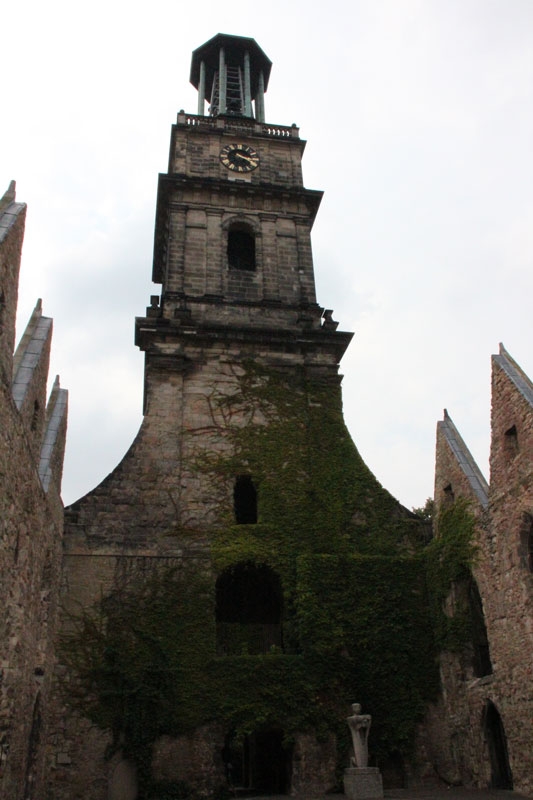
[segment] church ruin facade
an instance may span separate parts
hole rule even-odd
[[[135,344],[145,353],[144,420],[125,458],[100,485],[63,512],[59,496],[67,396],[56,382],[45,413],[46,356],[52,324],[36,308],[13,373],[14,313],[24,208],[10,194],[0,211],[0,335],[6,431],[18,444],[3,447],[2,496],[6,511],[1,553],[11,601],[4,647],[0,786],[15,800],[50,796],[57,800],[101,800],[241,794],[317,795],[338,789],[351,749],[345,719],[354,700],[371,713],[370,760],[382,770],[386,787],[429,781],[512,788],[531,794],[533,607],[533,511],[531,449],[533,386],[505,350],[494,358],[491,483],[489,488],[448,415],[438,427],[434,527],[390,497],[364,464],[343,423],[339,363],[352,338],[317,301],[310,235],[323,193],[305,188],[302,171],[303,141],[296,125],[268,124],[265,104],[272,62],[253,39],[219,34],[193,52],[190,78],[199,93],[197,114],[180,111],[171,131],[168,171],[159,176],[152,280],[162,288],[135,324]],[[453,571],[442,564],[447,537],[458,535],[463,548]],[[12,483],[12,461],[29,482],[17,498]],[[427,577],[437,574],[441,596]],[[27,529],[31,548],[17,537]],[[25,723],[16,725],[16,707]]]

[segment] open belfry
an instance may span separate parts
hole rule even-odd
[[[370,778],[377,773],[385,788],[443,784],[513,789],[533,795],[533,385],[503,347],[493,359],[491,482],[485,480],[447,412],[438,426],[435,501],[410,513],[379,484],[359,454],[343,422],[339,364],[352,338],[316,299],[310,234],[323,193],[305,188],[302,173],[303,142],[296,125],[268,124],[264,105],[272,63],[253,39],[219,34],[193,52],[190,80],[198,91],[197,114],[179,111],[171,132],[168,172],[158,177],[152,281],[162,287],[135,323],[135,343],[145,355],[143,423],[126,456],[98,487],[64,510],[59,500],[68,398],[56,379],[47,405],[45,395],[52,323],[38,304],[13,359],[18,278],[25,212],[12,184],[0,202],[0,457],[1,559],[6,607],[0,645],[0,796],[15,800],[215,800],[238,796],[281,795],[309,798],[343,790],[353,800],[381,797]]]

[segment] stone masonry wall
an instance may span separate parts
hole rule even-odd
[[[190,126],[181,124],[173,125],[169,161],[169,173],[177,173],[214,179],[230,177],[251,184],[276,184],[291,187],[303,186],[301,158],[306,143],[295,136],[257,135],[249,124],[240,130],[237,122],[219,120],[217,125]],[[234,174],[229,172],[220,161],[220,152],[224,146],[236,142],[251,146],[258,152],[260,160],[259,167],[251,172]]]
[[[0,219],[9,224],[9,228],[0,229],[0,383],[11,386],[14,345],[15,341],[15,323],[18,293],[18,284],[22,245],[24,234],[26,211],[26,205],[12,203],[11,207],[18,206],[16,215],[10,214],[10,219],[6,220],[7,215],[0,210]],[[6,202],[6,211],[8,207]]]
[[[24,228],[25,206],[15,203],[14,191],[0,201],[0,295],[3,299],[0,345],[0,365],[2,372],[0,383],[0,573],[2,577],[3,611],[0,623],[0,796],[14,800],[35,800],[43,796],[46,739],[49,732],[49,691],[54,659],[54,640],[61,559],[62,515],[58,486],[54,483],[48,495],[43,491],[38,472],[39,455],[34,440],[35,434],[17,409],[12,394],[12,351],[14,340],[18,273]],[[43,415],[47,358],[36,366],[35,390],[43,399]]]
[[[2,753],[1,794],[16,800],[22,795],[28,781],[35,783],[35,791],[42,787],[43,757],[42,749],[47,724],[49,687],[53,664],[53,650],[61,554],[62,513],[51,510],[41,486],[32,449],[9,392],[3,388],[0,398],[0,478],[2,490],[0,494],[0,544],[2,584],[4,601],[0,640],[1,685],[0,732]],[[32,734],[32,723],[37,697],[41,698]],[[37,793],[26,797],[39,797]]]
[[[215,296],[231,301],[260,302],[265,300],[294,306],[316,302],[310,237],[316,199],[306,197],[305,193],[283,196],[263,196],[227,182],[217,187],[216,194],[210,186],[201,187],[177,185],[172,194],[172,203],[169,215],[169,238],[165,285],[166,292],[182,293],[191,297]],[[255,271],[246,273],[228,269],[227,238],[229,228],[234,223],[245,224],[255,236],[256,266]],[[238,277],[245,281],[244,285],[234,283]],[[208,319],[204,313],[203,322]]]
[[[493,673],[478,677],[474,674],[468,651],[462,654],[443,653],[440,660],[442,693],[438,703],[430,709],[423,727],[419,749],[421,760],[433,765],[438,776],[446,782],[488,787],[496,779],[490,749],[490,732],[487,727],[487,710],[494,706],[502,723],[514,789],[525,794],[533,794],[531,750],[533,745],[533,576],[528,558],[528,537],[533,519],[533,404],[533,386],[510,357],[504,352],[493,358],[492,397],[491,479],[487,507],[483,508],[457,457],[442,434],[437,437],[435,495],[436,511],[454,500],[465,498],[470,501],[469,509],[477,519],[476,533],[477,557],[472,568],[482,603]],[[521,382],[522,392],[512,379],[513,374]],[[453,608],[453,589],[446,607]]]
[[[199,569],[210,570],[208,528],[214,523],[216,506],[225,506],[231,514],[233,483],[230,478],[217,484],[198,474],[193,464],[206,446],[213,452],[222,452],[227,446],[221,433],[223,421],[217,417],[214,405],[215,385],[222,394],[235,392],[237,384],[236,370],[213,353],[211,358],[198,360],[196,368],[190,373],[151,369],[148,382],[146,415],[137,437],[121,463],[97,488],[66,510],[63,604],[67,612],[89,607],[118,586],[126,572],[132,580],[152,569],[196,562]],[[57,800],[106,800],[109,782],[117,764],[105,762],[104,753],[109,738],[93,734],[87,737],[87,723],[68,712],[61,689],[68,685],[69,677],[59,664],[57,676],[57,732],[50,782]],[[167,745],[180,753],[187,743],[173,740]],[[187,527],[197,531],[193,538],[179,532]],[[199,753],[204,746],[201,735],[195,746]],[[220,775],[216,776],[217,785],[223,778],[223,767],[220,763]]]
[[[533,795],[532,747],[533,748],[533,578],[527,551],[533,511],[533,407],[533,387],[518,366],[502,349],[501,355],[492,358],[492,441],[491,446],[490,525],[487,549],[490,559],[490,575],[491,590],[487,597],[487,616],[490,627],[491,656],[501,698],[498,708],[505,728],[515,789]],[[526,398],[502,366],[507,366],[518,380],[525,379]]]
[[[429,708],[421,732],[417,748],[422,769],[422,777],[429,778],[432,773],[447,783],[486,786],[491,778],[486,768],[488,761],[481,722],[486,690],[474,676],[470,654],[442,653],[440,659],[440,672],[443,691],[437,702]],[[465,498],[470,502],[469,510],[478,520],[478,545],[482,544],[484,533],[484,510],[469,480],[450,445],[445,433],[444,423],[439,423],[437,430],[435,480],[435,517],[459,498]],[[483,598],[488,587],[483,579],[486,569],[482,566],[486,560],[482,546],[473,574]],[[457,587],[451,591],[446,607],[447,613],[453,614],[455,610],[455,592],[461,589]]]
[[[204,458],[230,454],[232,446],[228,432],[251,421],[263,425],[261,410],[247,407],[229,410],[220,401],[237,393],[247,352],[243,345],[212,341],[205,346],[195,337],[178,347],[171,342],[148,354],[146,378],[146,410],[141,429],[123,461],[97,488],[66,510],[63,585],[63,604],[67,611],[89,607],[119,585],[125,569],[132,579],[160,566],[194,564],[213,580],[210,556],[210,533],[221,521],[233,519],[233,489],[236,476],[212,473],[198,468]],[[107,738],[86,737],[86,726],[69,714],[59,691],[57,698],[57,738],[54,750],[51,783],[56,800],[106,800],[106,781],[111,780],[112,765],[106,765],[103,759]],[[208,766],[204,775],[186,772],[187,778],[202,792],[208,779],[215,786],[224,782],[223,765],[213,763],[213,753],[224,746],[221,740],[215,748],[207,731],[208,741],[202,734],[162,743],[156,753],[172,750],[186,760],[187,747],[193,746]],[[259,363],[279,363],[291,368],[302,360],[300,355],[272,351],[272,343],[248,347]],[[59,665],[58,688],[70,679]]]

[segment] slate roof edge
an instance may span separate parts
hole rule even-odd
[[[9,187],[0,199],[0,243],[4,240],[15,223],[18,217],[26,208],[26,203],[16,203],[16,185],[15,181],[11,181]]]
[[[52,471],[52,465],[53,457],[57,447],[62,444],[59,437],[62,428],[62,424],[68,411],[68,391],[60,388],[59,376],[56,377],[47,406],[46,423],[46,427],[40,454],[39,467],[39,474],[44,491],[47,493],[53,476]]]
[[[509,354],[502,343],[499,344],[499,354],[492,356],[492,361],[498,365],[515,386],[526,401],[533,407],[533,385],[530,379],[514,359]]]
[[[458,464],[468,481],[481,505],[486,509],[488,505],[488,495],[489,487],[486,480],[445,408],[443,420],[438,423],[447,443],[456,459]]]

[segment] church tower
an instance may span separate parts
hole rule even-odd
[[[219,34],[192,53],[191,81],[199,90],[198,116],[180,111],[171,134],[168,172],[159,178],[155,233],[153,281],[162,284],[161,302],[155,299],[145,318],[136,321],[136,342],[146,354],[147,403],[158,380],[161,358],[168,367],[169,358],[196,371],[208,359],[220,366],[220,353],[237,362],[251,357],[267,365],[301,366],[336,382],[339,361],[352,335],[337,332],[330,311],[325,312],[316,301],[310,233],[323,193],[303,188],[301,159],[305,145],[296,126],[267,125],[264,120],[264,97],[272,64],[253,39]],[[210,97],[209,115],[204,115],[205,98]]]
[[[145,355],[144,419],[136,439],[120,464],[100,485],[66,510],[64,580],[67,617],[62,689],[71,687],[77,713],[60,717],[53,776],[57,800],[82,794],[90,800],[120,797],[120,785],[137,783],[141,797],[157,797],[172,784],[211,798],[216,792],[320,794],[336,785],[336,770],[344,755],[337,732],[355,698],[366,705],[372,696],[374,715],[394,703],[411,710],[417,675],[409,643],[394,644],[408,623],[416,576],[402,557],[395,569],[405,577],[406,602],[389,593],[391,556],[411,553],[418,529],[412,518],[378,483],[359,456],[343,423],[339,363],[351,338],[316,301],[310,235],[322,193],[304,187],[301,162],[305,144],[296,125],[267,124],[264,103],[272,64],[254,39],[219,34],[193,52],[190,80],[198,90],[198,114],[179,112],[171,133],[168,172],[159,176],[152,278],[162,289],[135,323],[135,342]],[[371,645],[355,659],[362,636],[369,640],[375,613],[394,622],[382,633],[397,653],[392,670],[377,669]],[[352,609],[372,590],[372,611],[356,619]],[[395,733],[382,721],[384,747],[395,747]],[[408,660],[407,678],[397,668],[403,658]]]

